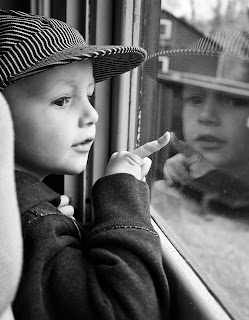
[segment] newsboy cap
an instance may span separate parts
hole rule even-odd
[[[102,46],[86,44],[85,40],[79,32],[65,23],[58,20],[41,16],[28,14],[23,12],[11,10],[0,10],[0,90],[2,90],[8,85],[18,80],[49,69],[53,67],[87,59],[91,59],[93,63],[93,74],[96,82],[98,82],[126,72],[140,65],[146,57],[146,51],[142,48],[130,46],[118,46],[106,45]]]

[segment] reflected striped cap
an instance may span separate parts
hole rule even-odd
[[[219,91],[227,92],[245,96],[249,96],[249,30],[242,28],[222,28],[208,35],[202,37],[187,48],[180,48],[157,52],[149,56],[144,64],[143,71],[152,78],[160,78],[169,84],[180,85],[184,84],[193,85]]]
[[[188,48],[173,49],[154,53],[147,57],[147,61],[152,60],[160,56],[169,56],[167,57],[178,55],[195,55],[218,56],[223,55],[241,59],[244,60],[249,60],[249,30],[241,28],[235,29],[237,28],[231,29],[223,28],[225,29],[220,29],[214,32],[209,35],[202,37],[194,43]]]
[[[87,59],[91,59],[93,63],[93,73],[96,83],[126,72],[140,65],[146,57],[146,51],[142,48],[130,46],[106,46],[88,45],[79,32],[65,23],[55,19],[34,15],[12,10],[0,10],[0,90],[2,90],[8,85],[18,80],[26,77],[49,69],[53,67]]]
[[[160,61],[160,57],[168,57],[171,61],[174,59],[179,59],[179,66],[186,63],[185,59],[189,56],[205,56],[210,57],[217,56],[232,57],[238,59],[242,61],[249,61],[249,30],[241,28],[235,29],[223,28],[225,29],[220,29],[214,32],[209,35],[204,36],[199,39],[187,48],[180,48],[156,52],[152,54],[147,57],[146,62],[144,66],[144,71],[151,76],[156,77],[158,70],[158,61]]]
[[[200,39],[195,43],[193,44],[192,48],[186,49],[178,50],[178,52],[182,52],[199,54],[208,55],[225,55],[247,60],[249,59],[249,31],[241,28],[237,29],[229,29],[221,29],[211,34]]]

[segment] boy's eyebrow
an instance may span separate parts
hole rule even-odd
[[[74,83],[74,81],[73,80],[69,80],[61,79],[60,81],[59,79],[57,83],[73,85]]]
[[[75,86],[75,82],[74,80],[70,80],[60,79],[62,80],[58,80],[57,83],[60,84],[60,83],[68,85]],[[93,86],[95,85],[95,81],[93,80],[87,85],[92,86],[93,84]]]

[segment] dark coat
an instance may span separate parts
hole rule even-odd
[[[249,222],[248,210],[249,208],[249,185],[245,183],[238,178],[226,172],[216,169],[218,170],[213,170],[200,177],[190,181],[189,185],[181,186],[182,194],[189,198],[194,199],[200,203],[205,214],[206,209],[207,209],[217,215],[217,214],[231,218],[235,220],[238,219],[247,223]]]
[[[82,225],[69,217],[63,215],[50,203],[59,195],[31,175],[21,172],[16,172],[17,195],[21,214],[24,243],[24,263],[22,276],[18,292],[13,305],[15,319],[33,320],[60,319],[108,319],[128,320],[137,319],[167,319],[169,307],[169,296],[167,280],[163,268],[160,241],[150,222],[149,193],[147,185],[128,174],[116,174],[102,178],[96,182],[92,191],[95,219],[94,225],[87,231]]]

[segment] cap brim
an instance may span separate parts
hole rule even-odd
[[[93,73],[95,82],[99,82],[127,72],[139,66],[146,58],[146,52],[143,48],[128,46],[77,46],[54,54],[40,61],[28,69],[22,71],[10,79],[10,83],[55,67],[61,65],[63,65],[78,61],[89,59],[93,60]]]
[[[246,88],[243,82],[239,86],[239,83],[231,82],[227,81],[227,83],[222,79],[220,80],[207,77],[203,77],[189,74],[182,74],[175,72],[169,72],[166,74],[159,72],[157,78],[162,81],[166,83],[170,86],[174,85],[175,86],[182,86],[186,85],[199,87],[204,88],[210,90],[222,92],[235,95],[249,97],[249,83]]]

